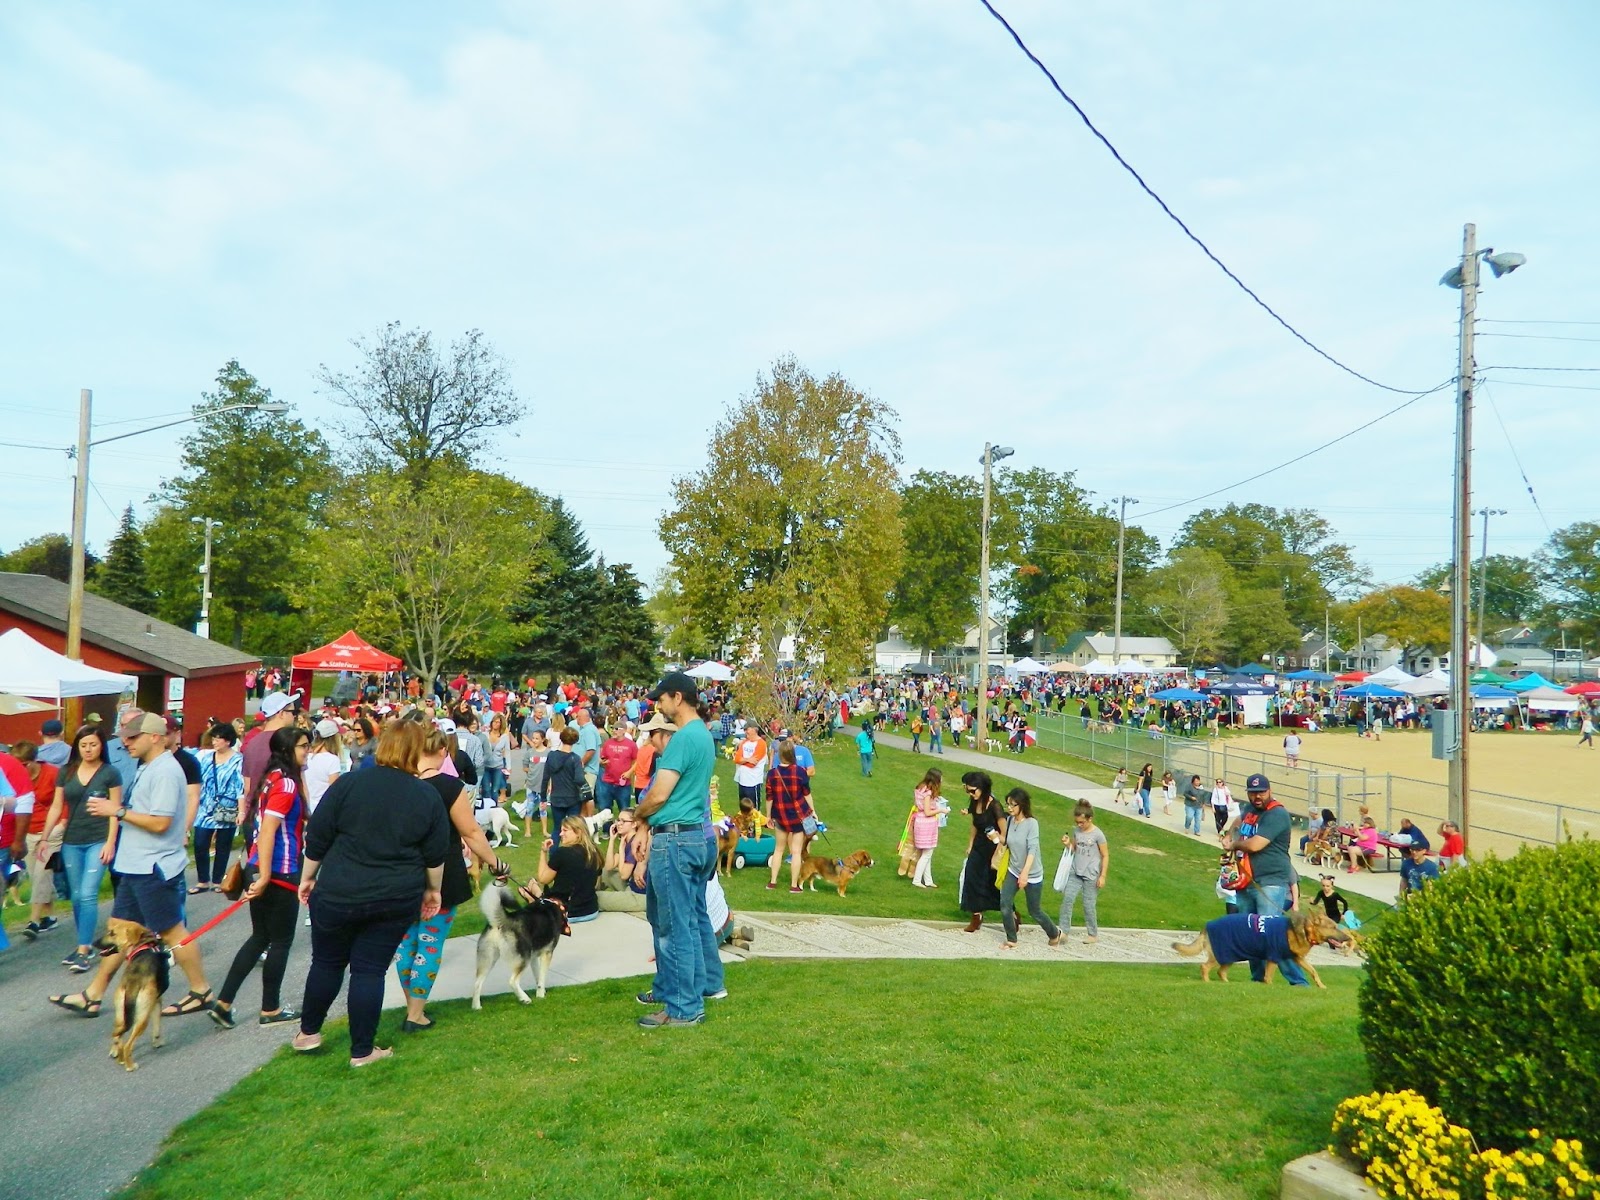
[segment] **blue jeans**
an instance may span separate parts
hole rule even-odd
[[[11,859],[10,847],[0,848],[0,895],[4,893],[9,886],[9,870]],[[0,924],[0,950],[5,950],[9,948],[10,944],[4,930],[3,924]]]
[[[1245,914],[1256,913],[1267,916],[1284,915],[1288,909],[1290,888],[1288,884],[1255,884],[1236,893],[1239,912]],[[1289,959],[1278,964],[1287,982],[1292,986],[1309,986],[1309,982],[1297,964]],[[1252,982],[1265,982],[1266,959],[1249,959]]]
[[[1185,832],[1192,832],[1197,835],[1202,834],[1202,825],[1203,809],[1199,804],[1186,804],[1184,805],[1185,815]]]
[[[942,742],[942,733],[936,730],[930,733],[929,744],[929,749],[930,753],[943,755]]]
[[[1150,789],[1142,788],[1138,790],[1139,802],[1139,812],[1147,818],[1151,816]]]
[[[596,792],[597,806],[602,809],[609,808],[616,814],[630,807],[632,789],[626,784],[613,784],[600,780]]]
[[[715,844],[701,827],[679,827],[671,831],[662,829],[653,835],[646,884],[646,914],[652,930],[657,966],[652,991],[665,1006],[669,1017],[686,1020],[703,1015],[705,997],[724,989],[724,972],[706,908],[706,886],[716,868]]]
[[[97,927],[100,884],[106,868],[100,857],[104,842],[62,844],[60,852],[66,868],[79,946],[87,946],[93,943]]]
[[[860,755],[861,765],[861,774],[870,778],[872,771],[872,766],[874,755],[870,753],[863,753]]]
[[[480,782],[480,795],[497,800],[508,783],[507,775],[503,767],[485,767]]]

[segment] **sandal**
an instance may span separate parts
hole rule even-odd
[[[187,894],[191,896],[202,894],[211,890],[209,884],[202,883],[189,888]]]
[[[192,990],[178,1003],[166,1006],[160,1011],[163,1018],[207,1011],[211,1006],[213,993],[209,989],[202,994]]]
[[[90,1000],[83,992],[72,994],[55,995],[48,997],[50,1003],[84,1018],[95,1018],[99,1016],[102,1002],[98,1000]],[[77,999],[80,1003],[71,1003]]]

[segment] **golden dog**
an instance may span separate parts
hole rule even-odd
[[[761,835],[753,803],[747,798],[740,800],[741,810],[732,815],[729,829],[718,834],[718,873],[731,877],[734,867],[738,841],[742,838],[756,839]]]
[[[1228,982],[1228,968],[1239,958],[1231,958],[1226,963],[1217,957],[1212,942],[1213,932],[1220,937],[1226,929],[1229,945],[1239,945],[1243,940],[1260,938],[1249,927],[1249,914],[1233,914],[1210,921],[1195,939],[1189,943],[1173,942],[1173,950],[1186,957],[1206,956],[1201,966],[1203,981],[1209,982],[1212,969],[1216,970],[1221,981]],[[1289,957],[1305,972],[1318,988],[1326,988],[1316,970],[1307,959],[1311,947],[1338,936],[1342,929],[1319,911],[1287,913],[1286,937]],[[1259,939],[1263,949],[1263,957],[1268,957],[1265,978],[1269,983],[1276,960],[1267,956],[1265,939]]]
[[[868,852],[860,850],[842,858],[832,858],[817,856],[803,856],[799,877],[800,886],[805,887],[809,880],[810,890],[815,891],[818,878],[835,885],[839,896],[844,897],[850,882],[859,872],[874,865],[874,861]]]
[[[169,962],[159,935],[138,923],[112,917],[102,942],[124,955],[124,960],[111,1001],[114,1021],[109,1054],[131,1072],[139,1066],[133,1058],[134,1043],[149,1025],[152,1049],[161,1047],[161,1002],[169,981]]]

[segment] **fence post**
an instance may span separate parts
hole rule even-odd
[[[1345,824],[1342,793],[1343,774],[1335,775],[1335,811],[1340,825]]]
[[[1386,828],[1392,830],[1394,826],[1392,814],[1393,782],[1393,777],[1392,773],[1386,773]]]

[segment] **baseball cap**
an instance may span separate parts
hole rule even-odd
[[[120,713],[116,729],[117,737],[136,736],[141,731],[138,727],[143,718],[146,714],[138,708],[130,708]],[[162,727],[164,733],[164,721]]]
[[[180,718],[172,714],[168,714],[164,717],[166,732],[168,733],[179,732],[182,728],[182,722]]]
[[[269,719],[297,703],[297,697],[279,691],[267,694],[263,699],[260,706],[260,712],[263,717]]]
[[[315,732],[319,738],[324,739],[337,736],[340,732],[338,723],[329,718],[324,718],[315,724]]]
[[[664,693],[671,692],[678,693],[690,704],[698,701],[698,686],[695,680],[682,671],[668,672],[647,696],[650,701],[658,701]]]
[[[125,714],[119,727],[119,736],[125,740],[133,736],[146,735],[165,737],[168,731],[167,722],[160,714],[146,713],[139,710],[131,710]]]
[[[41,726],[41,732],[44,736],[51,737],[60,737],[64,732],[64,725],[62,721],[55,719],[51,719],[44,722]]]
[[[647,734],[656,731],[676,731],[676,726],[659,712],[654,712],[648,720],[639,726],[640,732]]]
[[[1265,774],[1257,773],[1249,776],[1246,782],[1246,793],[1264,792],[1269,791],[1271,786]]]
[[[457,732],[457,726],[453,719],[446,718],[440,718],[435,723],[440,732],[451,736]]]

